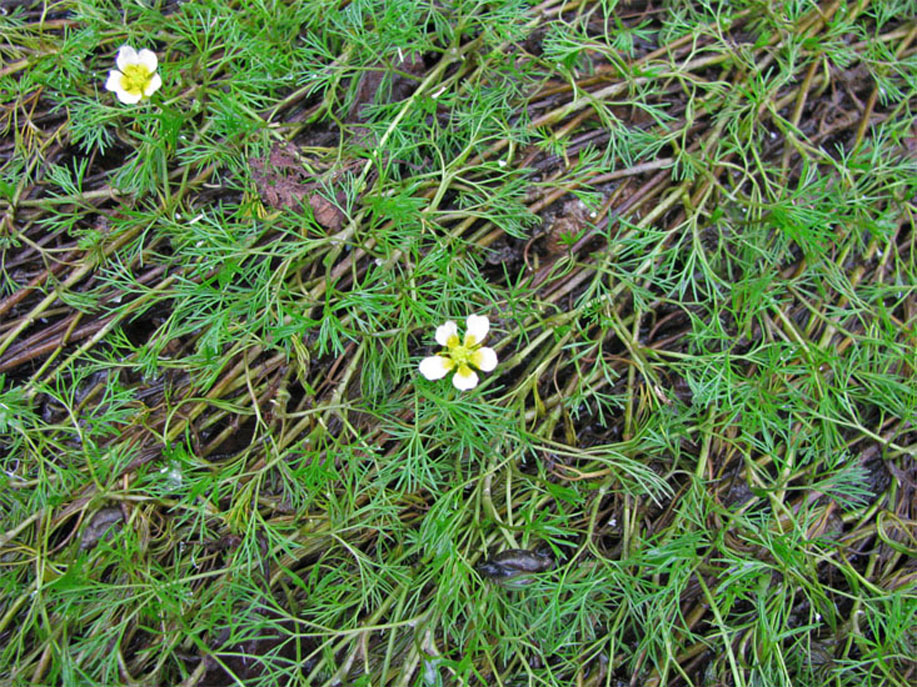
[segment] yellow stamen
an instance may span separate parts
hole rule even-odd
[[[445,353],[458,367],[467,367],[468,363],[473,362],[476,351],[466,346],[460,345],[455,345],[454,347],[450,347]]]
[[[122,89],[133,95],[140,95],[142,96],[151,79],[152,75],[150,71],[143,64],[128,65],[122,70],[121,85]]]

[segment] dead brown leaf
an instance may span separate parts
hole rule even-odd
[[[270,157],[270,168],[264,161],[254,158],[249,159],[253,179],[258,188],[259,195],[270,206],[276,208],[288,207],[293,208],[299,207],[303,198],[313,190],[315,184],[304,182],[304,172],[300,167],[287,164],[289,160],[283,152],[276,154],[273,148]],[[274,165],[275,158],[282,164]],[[285,168],[289,173],[283,173]]]
[[[346,218],[344,214],[336,205],[326,198],[316,193],[310,197],[310,204],[316,221],[323,226],[333,231],[337,231],[341,229]]]

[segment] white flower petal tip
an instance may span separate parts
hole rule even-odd
[[[156,72],[158,65],[158,58],[153,51],[146,49],[137,52],[133,47],[125,45],[120,47],[116,59],[117,69],[111,70],[105,83],[105,89],[114,92],[120,102],[127,104],[135,104],[155,93],[162,86],[162,79]]]
[[[437,380],[445,377],[452,367],[451,360],[439,355],[435,355],[426,358],[420,363],[419,368],[421,374],[428,380]]]
[[[475,351],[472,361],[472,364],[480,370],[484,372],[490,372],[496,368],[498,361],[496,353],[492,348],[483,347]]]
[[[457,326],[456,322],[450,320],[436,328],[435,339],[438,344],[445,347],[449,345],[449,341],[451,337],[457,337]]]
[[[154,74],[149,83],[144,90],[143,95],[146,97],[150,97],[154,93],[160,88],[162,84],[162,79],[158,73]]]
[[[469,315],[466,321],[466,345],[471,345],[480,344],[486,337],[489,330],[489,320],[486,316],[474,315]]]
[[[478,385],[478,376],[474,371],[467,367],[463,367],[458,369],[452,379],[452,382],[455,388],[461,391],[466,391],[472,389]]]
[[[137,63],[141,64],[148,69],[150,73],[156,72],[158,65],[158,59],[155,53],[148,49],[142,49],[137,55]]]
[[[107,90],[117,92],[120,88],[120,82],[123,74],[117,70],[110,70],[104,87]]]
[[[118,99],[121,103],[126,104],[135,104],[139,103],[142,99],[142,95],[134,94],[129,92],[122,89],[115,90],[115,92]]]
[[[119,48],[116,59],[116,64],[119,70],[123,72],[128,66],[137,63],[138,59],[138,55],[136,51],[132,46],[124,45]]]

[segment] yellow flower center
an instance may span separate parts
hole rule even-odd
[[[145,90],[152,78],[152,73],[143,64],[133,64],[125,67],[122,72],[121,81],[121,86],[124,90],[133,95],[143,95]]]
[[[464,345],[457,335],[452,335],[447,342],[447,355],[458,368],[467,368],[470,363],[474,364],[478,360],[477,349],[479,346],[475,345],[475,341],[474,337],[470,335],[466,335]]]

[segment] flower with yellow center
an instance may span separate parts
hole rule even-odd
[[[144,49],[138,52],[132,47],[125,45],[120,48],[116,59],[117,69],[110,71],[105,86],[108,91],[113,91],[121,102],[125,104],[136,104],[144,98],[152,95],[162,84],[162,79],[156,72],[158,65],[157,55],[150,50]]]
[[[485,372],[493,371],[497,364],[497,357],[494,349],[480,346],[489,331],[489,321],[486,316],[472,315],[466,319],[466,333],[463,341],[459,336],[456,322],[450,320],[436,329],[435,340],[446,349],[438,354],[425,358],[420,364],[419,368],[422,375],[428,380],[437,380],[446,376],[450,371],[456,370],[451,382],[458,390],[470,390],[478,384],[478,376],[472,367]]]

